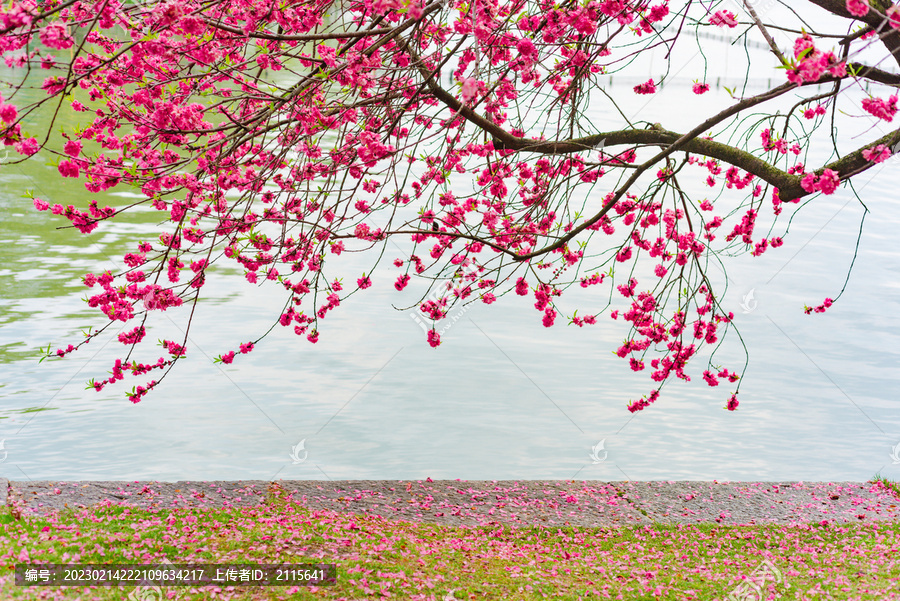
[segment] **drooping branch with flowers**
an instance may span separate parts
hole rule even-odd
[[[890,62],[900,64],[900,14],[887,2],[811,0],[812,5],[846,20],[844,33],[808,31],[779,23],[796,38],[792,48],[778,49],[765,14],[752,10],[739,18],[733,2],[478,0],[307,0],[179,0],[123,3],[116,0],[23,1],[9,3],[0,15],[0,43],[6,64],[22,77],[2,88],[0,138],[24,160],[42,150],[57,155],[59,176],[81,181],[94,194],[119,186],[138,189],[143,199],[125,208],[65,206],[34,198],[34,207],[66,219],[85,235],[134,206],[150,206],[166,219],[157,241],[137,243],[115,272],[85,275],[90,305],[105,314],[105,326],[52,355],[66,356],[119,321],[135,325],[117,336],[126,349],[109,377],[92,384],[97,390],[130,376],[161,373],[128,394],[137,403],[185,354],[192,315],[217,262],[236,261],[250,284],[268,286],[285,294],[284,311],[272,318],[311,344],[327,333],[327,318],[346,298],[389,276],[400,291],[417,278],[440,293],[418,307],[433,324],[426,341],[434,348],[441,344],[437,325],[457,303],[495,303],[506,293],[533,297],[542,325],[591,326],[618,299],[625,307],[608,313],[629,323],[629,336],[616,351],[636,371],[648,370],[653,391],[628,405],[633,412],[654,403],[667,380],[690,379],[688,368],[706,346],[716,347],[733,323],[706,268],[734,251],[761,254],[782,244],[774,225],[762,236],[755,225],[763,211],[773,218],[811,194],[833,194],[840,184],[890,157],[900,140],[900,129],[875,138],[827,164],[812,167],[801,162],[812,136],[792,126],[799,120],[817,124],[836,110],[864,112],[890,123],[898,109],[896,94],[873,95],[856,107],[842,101],[842,91],[866,81],[890,92],[900,81],[888,65],[856,61],[858,46],[882,45]],[[620,103],[660,91],[655,78],[629,89],[608,87],[609,76],[624,72],[639,53],[660,52],[669,57],[675,45],[700,43],[689,33],[709,29],[762,34],[780,63],[779,84],[758,95],[734,96],[731,106],[684,132],[626,119]],[[185,338],[162,341],[166,356],[141,364],[150,314],[183,306]],[[373,270],[347,278],[356,284],[345,288],[331,269],[332,258],[350,250],[373,256]],[[708,361],[696,369],[709,386],[738,382],[740,373]],[[584,116],[588,104],[622,116],[620,129],[601,131]],[[563,294],[572,286],[598,289],[596,307],[566,307]],[[84,126],[66,131],[62,143],[50,136],[62,111],[84,116]],[[27,80],[43,69],[42,99],[22,103]],[[794,100],[795,111],[745,120],[785,97]],[[265,337],[259,336],[219,355],[228,364]],[[378,265],[390,242],[410,250],[389,265]],[[708,186],[709,196],[692,199],[688,179]],[[39,113],[45,126],[30,132],[22,124]],[[703,95],[710,84],[697,80],[692,92]],[[738,407],[735,387],[725,406]],[[744,135],[713,136],[728,129]]]

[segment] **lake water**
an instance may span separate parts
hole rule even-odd
[[[863,209],[847,190],[813,200],[795,219],[784,246],[757,259],[742,256],[729,262],[729,290],[723,304],[733,312],[750,355],[736,413],[722,409],[730,390],[707,388],[694,365],[692,382],[667,385],[659,402],[632,416],[625,404],[651,390],[647,374],[634,374],[612,353],[627,333],[622,323],[605,318],[594,328],[542,327],[532,299],[508,295],[492,306],[480,305],[450,314],[454,320],[439,349],[432,349],[409,312],[391,308],[413,304],[423,288],[396,293],[390,253],[372,288],[348,301],[327,317],[316,346],[278,328],[253,351],[227,366],[213,365],[212,358],[268,329],[283,300],[243,282],[239,275],[209,281],[187,356],[157,390],[136,406],[127,401],[121,384],[99,393],[84,388],[87,380],[107,373],[121,346],[96,341],[64,361],[36,362],[36,349],[52,341],[54,349],[77,340],[81,328],[102,323],[84,303],[81,274],[100,271],[153,231],[155,215],[142,213],[127,223],[107,223],[86,238],[35,211],[22,193],[29,188],[50,202],[75,203],[89,199],[80,183],[60,180],[46,155],[18,167],[0,166],[0,428],[0,476],[12,479],[320,479],[395,478],[660,480],[867,480],[877,473],[900,480],[891,451],[900,441],[900,214],[896,185],[900,161],[889,161],[855,181],[870,211],[846,294],[825,314],[806,316],[801,309],[839,293],[852,258]],[[665,100],[641,97],[631,108],[644,119],[681,131],[730,101],[721,90],[699,97],[673,87]],[[180,323],[161,313],[154,338],[178,337]],[[744,362],[738,339],[733,336],[721,362],[739,369]],[[346,275],[368,270],[359,257],[343,256]],[[591,116],[611,129],[614,115]],[[155,359],[159,349],[148,349],[144,359]]]

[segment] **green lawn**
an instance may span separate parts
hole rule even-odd
[[[514,528],[498,526],[467,528],[385,521],[375,518],[306,509],[294,503],[277,500],[262,509],[142,511],[111,507],[61,514],[55,517],[16,519],[8,508],[0,509],[0,545],[4,574],[0,583],[0,598],[7,599],[187,599],[474,599],[729,599],[878,599],[900,598],[900,524],[876,524],[784,526],[655,526],[618,528]],[[161,563],[164,559],[174,563],[335,563],[338,567],[337,585],[315,588],[260,587],[225,590],[168,587],[159,598],[152,588],[16,587],[12,574],[16,563]],[[769,592],[760,598],[756,587]]]

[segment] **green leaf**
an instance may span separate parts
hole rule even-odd
[[[50,357],[50,350],[52,346],[52,343],[48,343],[46,350],[42,347],[38,349],[42,356],[39,360],[39,364],[40,363],[44,360]]]

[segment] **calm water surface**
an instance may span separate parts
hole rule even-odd
[[[705,387],[694,365],[695,382],[668,385],[656,405],[634,416],[625,409],[628,401],[650,391],[650,381],[611,353],[628,332],[620,322],[604,319],[596,328],[542,327],[532,300],[508,295],[495,304],[458,311],[441,347],[432,350],[409,312],[393,309],[416,301],[393,290],[392,254],[371,289],[346,301],[326,319],[319,344],[312,345],[278,328],[251,353],[226,366],[215,366],[211,359],[266,330],[282,304],[282,297],[243,284],[239,275],[211,281],[192,333],[188,356],[157,390],[136,406],[126,400],[122,385],[98,393],[84,389],[86,380],[106,374],[121,347],[98,340],[66,360],[37,363],[35,350],[51,341],[55,348],[78,339],[80,328],[101,323],[83,302],[82,273],[99,271],[154,231],[156,215],[143,212],[127,223],[107,223],[86,238],[37,213],[21,193],[30,188],[50,202],[87,202],[82,185],[59,181],[47,155],[19,167],[0,167],[0,441],[0,476],[12,479],[307,479],[394,478],[667,480],[688,479],[866,480],[878,473],[900,480],[900,467],[889,455],[900,440],[900,257],[897,246],[900,217],[897,190],[900,162],[889,162],[857,182],[870,211],[847,292],[826,315],[805,316],[801,307],[838,294],[849,267],[863,209],[847,191],[813,200],[795,220],[784,246],[757,259],[742,257],[731,262],[725,306],[734,312],[750,358],[737,413],[722,410],[729,391]],[[660,120],[670,129],[685,128],[729,100],[722,93],[696,98],[684,90],[677,110],[658,102],[634,108],[644,120]],[[739,369],[744,361],[739,339],[733,336],[718,362]],[[153,337],[179,337],[181,322],[161,313]],[[345,279],[370,267],[358,257],[343,255]],[[605,451],[596,462],[590,452],[601,440]],[[613,128],[612,114],[593,117]]]

